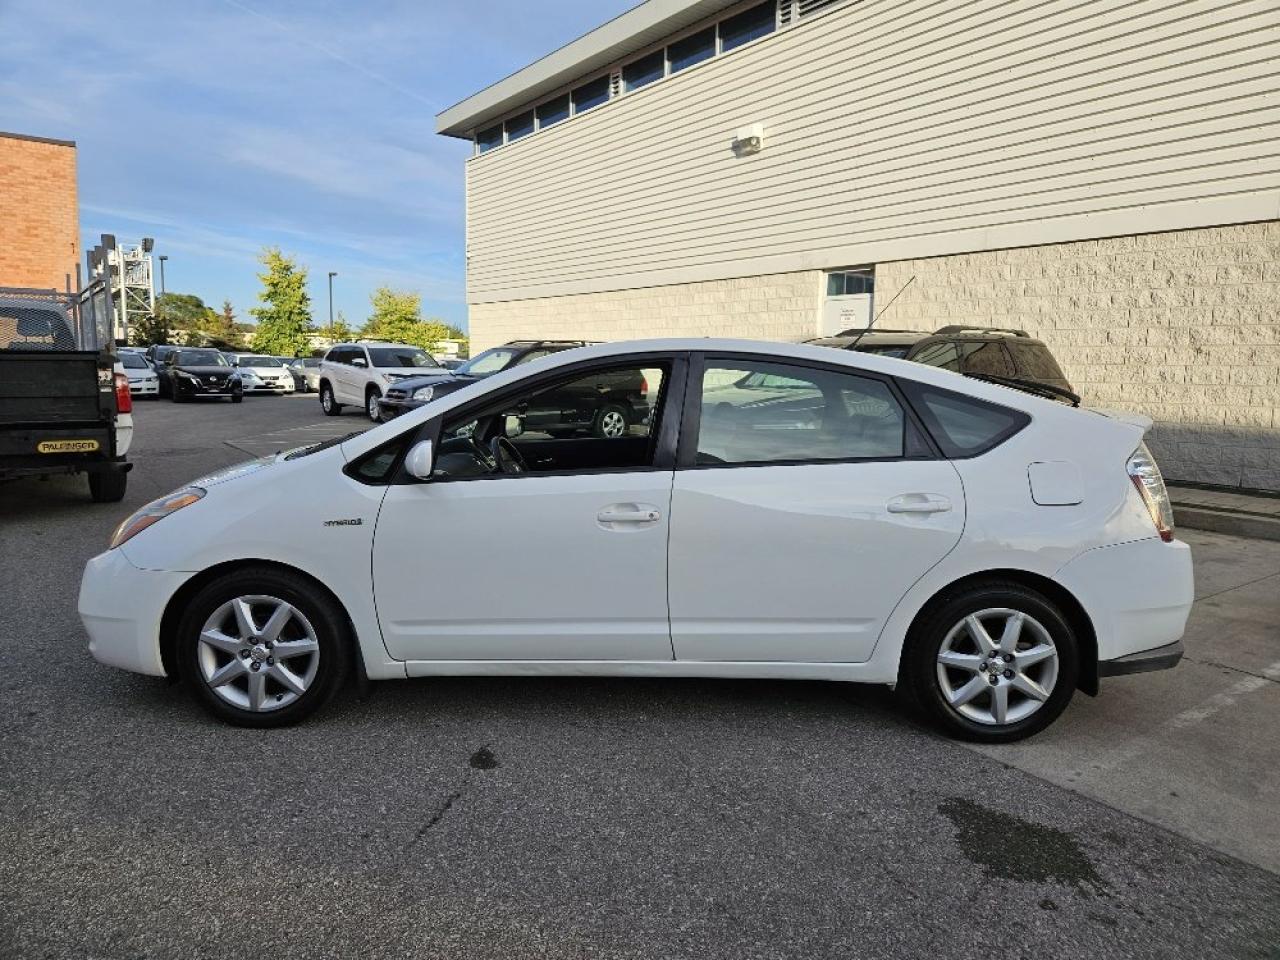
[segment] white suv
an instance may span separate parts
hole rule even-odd
[[[319,371],[319,400],[326,415],[335,416],[340,414],[344,405],[359,405],[375,423],[381,420],[378,402],[389,385],[401,379],[434,374],[445,375],[450,371],[439,365],[423,348],[410,345],[370,341],[334,345],[324,356]]]

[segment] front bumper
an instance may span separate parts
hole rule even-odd
[[[229,397],[243,394],[243,389],[241,385],[193,383],[189,381],[178,380],[174,382],[173,389],[176,395],[184,397]]]
[[[384,398],[378,400],[380,411],[384,419],[391,419],[397,416],[418,409],[430,401],[420,401],[409,398]]]
[[[278,381],[274,382],[264,381],[259,381],[245,386],[245,392],[256,393],[271,393],[279,395],[295,392],[295,387],[292,381]]]
[[[143,570],[130,563],[121,548],[116,548],[94,557],[86,564],[79,595],[78,610],[89,639],[90,655],[103,664],[156,677],[165,675],[160,646],[160,622],[166,606],[175,592],[193,574],[189,573]]]
[[[134,396],[158,396],[159,392],[159,387],[158,380],[144,381],[130,381],[130,393]]]

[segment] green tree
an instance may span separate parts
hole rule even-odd
[[[423,319],[421,312],[421,296],[415,292],[399,291],[383,286],[374,291],[370,299],[374,310],[360,334],[366,338],[416,345],[431,352],[439,341],[449,337],[448,327],[437,319]]]
[[[138,346],[147,346],[166,343],[170,340],[170,330],[163,307],[158,302],[153,312],[134,323],[130,331],[130,339],[132,344]]]
[[[252,340],[253,350],[263,353],[286,356],[295,356],[307,349],[307,336],[311,323],[311,304],[306,290],[307,272],[305,268],[298,267],[294,259],[283,255],[278,248],[266,248],[260,259],[266,269],[259,277],[263,284],[263,289],[259,296],[260,306],[249,311],[258,321]]]

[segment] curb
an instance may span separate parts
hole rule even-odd
[[[1280,541],[1280,519],[1266,515],[1208,508],[1203,506],[1181,505],[1175,501],[1173,505],[1176,526],[1209,531],[1249,538]]]

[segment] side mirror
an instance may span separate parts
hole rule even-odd
[[[351,360],[351,365],[360,368],[367,368],[367,361],[362,357],[356,357]]]
[[[508,438],[512,439],[521,436],[524,431],[524,418],[518,415],[509,414],[504,417],[504,435]]]
[[[412,476],[420,480],[430,480],[434,467],[434,454],[432,440],[423,440],[415,444],[408,452],[405,462],[405,469]]]

